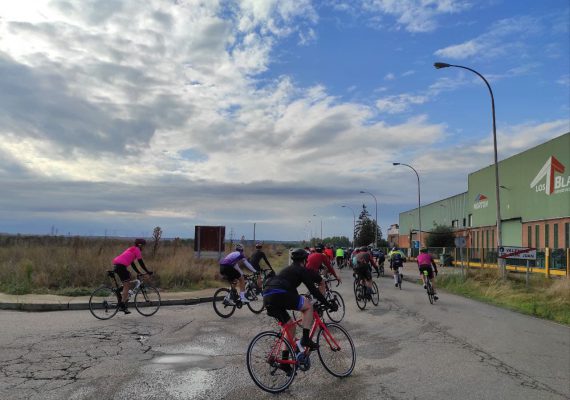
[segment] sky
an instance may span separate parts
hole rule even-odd
[[[474,68],[488,79],[495,96],[499,160],[503,159],[570,131],[570,7],[567,0],[245,0],[241,1],[193,0],[24,0],[0,2],[0,232],[30,234],[150,236],[155,225],[162,227],[164,237],[192,238],[195,225],[226,225],[227,237],[253,239],[254,223],[258,240],[300,240],[322,236],[352,236],[353,210],[357,218],[363,204],[378,221],[385,236],[387,226],[398,222],[398,214],[417,206],[417,181],[413,170],[392,162],[412,165],[420,175],[422,205],[466,191],[468,174],[494,163],[490,95],[483,81],[471,72],[458,68],[435,69],[432,63],[439,61]]]

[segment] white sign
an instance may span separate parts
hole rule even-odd
[[[504,247],[499,247],[499,251],[498,254],[499,258],[508,259],[517,259],[536,260],[536,249],[523,247],[508,247],[502,246]]]
[[[464,237],[457,237],[454,239],[455,247],[460,248],[465,248],[466,246],[466,238]]]

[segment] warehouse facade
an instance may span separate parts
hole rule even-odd
[[[531,247],[547,251],[570,248],[570,132],[499,162],[499,170],[502,244],[506,246],[518,246]],[[421,207],[422,245],[434,225],[444,225],[452,227],[456,236],[464,236],[468,248],[472,249],[471,254],[486,249],[487,255],[496,252],[496,214],[495,179],[494,164],[468,175],[468,191]],[[399,214],[399,247],[417,247],[419,238],[417,231],[418,225],[418,208]]]

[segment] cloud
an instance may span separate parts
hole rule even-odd
[[[465,42],[449,46],[435,51],[434,54],[439,57],[450,59],[459,60],[477,57],[493,58],[512,53],[521,52],[527,45],[524,38],[535,35],[542,30],[542,21],[538,18],[526,16],[517,17],[499,20],[492,25],[487,32]]]
[[[389,15],[396,17],[398,26],[403,26],[408,32],[429,32],[434,30],[438,27],[437,18],[442,15],[451,14],[456,14],[468,9],[472,6],[469,1],[455,0],[402,0],[398,1],[388,0],[362,0],[362,8],[368,12]]]
[[[390,114],[400,113],[409,110],[411,104],[412,105],[422,104],[428,101],[427,96],[404,94],[398,94],[400,95],[390,96],[377,100],[376,105],[380,111],[389,113]]]
[[[391,81],[389,80],[394,80],[396,78],[394,73],[389,73],[384,76],[384,80]]]
[[[570,85],[570,75],[568,74],[564,74],[566,75],[563,75],[555,82],[563,86],[569,87]]]

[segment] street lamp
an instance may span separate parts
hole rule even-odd
[[[422,247],[421,232],[422,232],[421,225],[421,199],[420,182],[419,175],[417,171],[411,166],[407,164],[394,162],[393,163],[394,166],[401,165],[406,166],[412,169],[416,175],[417,179],[418,193],[418,209],[419,231],[419,245],[420,249]]]
[[[500,190],[498,166],[497,141],[494,96],[490,85],[483,75],[476,71],[468,67],[440,62],[436,62],[433,66],[437,69],[452,67],[460,68],[468,70],[474,73],[482,79],[486,85],[489,91],[491,99],[493,133],[494,155],[495,183],[496,207],[497,242],[497,251],[502,246],[501,223],[500,200]],[[502,278],[506,278],[506,271],[504,261],[504,259],[499,258],[498,262],[501,272]]]
[[[377,248],[378,247],[377,242],[378,242],[377,238],[378,232],[378,212],[377,214],[378,209],[378,205],[376,197],[371,193],[366,191],[362,191],[361,189],[360,193],[363,194],[367,194],[371,195],[374,199],[375,203],[375,220],[376,224],[375,229],[375,246],[373,247]]]
[[[321,243],[323,239],[322,224],[322,217],[320,217],[320,237]],[[315,214],[312,215],[315,217],[317,217],[317,215]]]
[[[346,205],[341,205],[341,207],[350,209],[352,211],[353,215],[353,235],[352,246],[354,249],[355,245],[355,213],[354,209]]]

